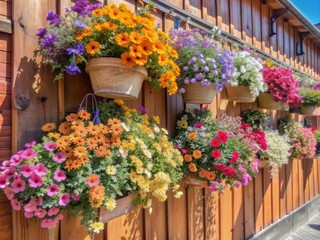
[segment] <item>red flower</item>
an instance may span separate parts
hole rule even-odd
[[[217,150],[212,151],[212,157],[216,159],[219,159],[221,156],[221,152],[220,151],[216,149]]]
[[[210,143],[211,146],[214,147],[219,147],[220,146],[220,142],[219,139],[215,138],[213,138]]]
[[[241,124],[241,128],[245,130],[251,127],[250,126],[249,124],[248,124]]]
[[[217,136],[218,138],[221,142],[226,143],[228,139],[228,137],[227,133],[220,131],[218,131]]]
[[[230,164],[231,162],[231,164],[235,162],[239,159],[240,154],[237,152],[233,152],[232,157],[229,161]]]
[[[195,123],[194,127],[196,128],[200,128],[204,125],[201,123]]]
[[[226,167],[223,171],[224,173],[227,177],[231,177],[236,174],[236,170],[234,170],[234,169],[230,167]]]
[[[215,168],[222,171],[226,168],[226,165],[222,164],[217,164],[216,163]]]

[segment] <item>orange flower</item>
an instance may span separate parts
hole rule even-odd
[[[59,129],[58,129],[61,134],[68,135],[70,133],[71,127],[70,129],[70,124],[68,122],[64,122],[60,124]]]
[[[73,154],[73,148],[72,147],[68,147],[62,150],[62,151],[67,157],[71,157]]]
[[[48,132],[49,132],[55,129],[56,128],[56,124],[54,123],[47,123],[43,125],[41,129],[43,130],[41,131]]]
[[[189,139],[191,140],[195,140],[197,136],[197,133],[195,132],[191,132],[188,136]]]
[[[102,31],[103,30],[101,24],[97,23],[94,23],[93,26],[97,31]]]
[[[193,155],[192,156],[196,159],[198,159],[202,157],[202,152],[199,150],[195,150],[194,152],[193,150]]]
[[[77,41],[81,41],[84,37],[84,34],[82,33],[78,33],[75,38],[76,38]]]
[[[172,83],[175,78],[174,73],[171,71],[167,71],[167,72],[163,74],[160,78],[160,84],[162,88],[164,88],[168,87],[168,85]]]
[[[163,54],[159,55],[158,59],[158,63],[163,66],[166,65],[167,65],[169,59],[167,55],[168,54]]]
[[[112,137],[111,140],[112,145],[115,147],[120,147],[121,146],[121,142],[120,138],[116,137]]]
[[[99,176],[95,174],[91,174],[86,180],[86,183],[90,186],[96,185],[95,186],[99,185],[100,181],[100,177]]]
[[[78,146],[84,146],[85,144],[85,139],[83,138],[79,138],[81,137],[77,138],[72,142],[74,143]]]
[[[82,109],[78,112],[78,116],[82,119],[85,120],[89,120],[91,116],[91,114],[86,111],[87,110]]]
[[[64,168],[68,171],[72,170],[73,168],[73,164],[72,160],[67,160],[65,163],[65,164]]]
[[[142,29],[142,31],[145,37],[146,38],[151,42],[155,42],[157,38],[157,37],[154,31],[151,31],[146,29]]]
[[[142,54],[141,56],[136,56],[135,59],[135,63],[138,65],[142,66],[146,64],[148,60],[147,55]]]
[[[110,128],[110,133],[111,133],[113,137],[121,135],[122,131],[123,133],[123,128],[119,125],[112,125]]]
[[[214,172],[210,171],[211,172],[208,172],[206,177],[209,181],[213,181],[216,177],[216,174]]]
[[[166,40],[169,40],[169,37],[166,33],[159,29],[157,32],[158,34]]]
[[[84,37],[89,36],[92,34],[92,29],[93,28],[89,27],[85,29],[82,34],[84,35],[82,36],[86,36]]]
[[[118,8],[114,7],[115,8],[111,8],[108,14],[109,14],[110,18],[113,19],[119,19],[122,15],[122,14]]]
[[[209,172],[203,169],[201,169],[199,173],[199,176],[202,178],[206,178],[208,173]]]
[[[88,153],[86,149],[86,147],[82,146],[78,146],[74,148],[74,152],[73,152],[75,156],[80,158],[87,155]]]
[[[179,57],[178,52],[174,49],[170,48],[170,51],[169,51],[172,57],[173,57],[177,59]]]
[[[120,119],[114,118],[113,119],[109,119],[107,123],[107,124],[111,126],[114,125],[120,125],[121,123]]]
[[[143,37],[137,32],[131,32],[130,35],[130,39],[134,44],[138,44],[142,43],[143,39]]]
[[[96,156],[99,157],[108,157],[112,155],[111,151],[108,149],[107,149],[103,146],[99,146],[97,150],[95,152]]]
[[[163,43],[159,40],[157,40],[154,42],[153,49],[153,50],[160,54],[164,54],[165,52],[165,47]]]
[[[142,45],[140,45],[142,49],[142,53],[146,55],[149,55],[153,53],[153,45],[150,41],[146,40],[145,40],[140,44]]]
[[[66,149],[69,145],[70,141],[69,142],[68,136],[62,136],[61,138],[57,139],[56,144],[57,144],[57,148],[61,150],[62,150]]]
[[[98,8],[98,9],[93,10],[92,13],[94,17],[98,17],[102,15],[103,14],[103,10]]]
[[[142,55],[142,50],[141,46],[135,45],[133,45],[129,47],[130,53],[131,56],[134,57],[141,57]]]
[[[88,149],[93,150],[95,150],[98,146],[98,145],[97,141],[93,138],[89,138],[86,140],[86,144],[88,148]]]
[[[183,155],[185,156],[183,157],[185,162],[191,162],[192,160],[192,156],[189,154],[185,154],[187,155]]]
[[[128,47],[131,41],[128,33],[121,33],[115,36],[116,45],[117,43],[120,46],[124,47]]]
[[[93,41],[89,42],[86,46],[86,52],[91,55],[94,55],[100,51],[100,46],[99,42],[95,41]]]
[[[101,28],[104,30],[114,30],[118,28],[119,27],[115,24],[111,22],[106,22],[101,24]]]
[[[126,53],[121,54],[121,63],[125,66],[129,68],[131,68],[135,66],[135,58],[129,55],[131,54],[128,52],[124,52]]]
[[[197,168],[195,164],[194,163],[190,163],[189,166],[189,171],[192,172],[197,172]]]
[[[76,121],[78,118],[78,114],[74,113],[72,113],[70,114],[66,117],[67,122],[68,121]]]
[[[168,90],[168,94],[171,95],[175,94],[178,90],[178,86],[176,82],[172,82],[170,88]]]
[[[89,201],[92,208],[99,208],[102,204],[105,197],[105,189],[104,187],[99,185],[99,186],[92,187],[89,191]]]

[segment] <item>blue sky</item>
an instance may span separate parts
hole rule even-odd
[[[315,24],[320,23],[320,0],[289,0],[310,20],[311,23]]]

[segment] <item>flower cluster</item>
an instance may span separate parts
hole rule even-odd
[[[267,90],[267,86],[263,78],[261,71],[263,69],[263,65],[261,63],[257,58],[252,56],[248,51],[241,51],[236,54],[233,61],[233,64],[236,70],[233,74],[233,78],[230,82],[231,86],[239,86],[237,85],[245,86],[249,86],[251,94],[256,97],[260,92],[264,92]]]
[[[148,5],[137,14],[128,9],[125,4],[115,5],[107,5],[103,7],[99,4],[88,4],[88,0],[78,0],[74,6],[68,10],[63,18],[58,15],[50,12],[47,18],[50,22],[49,28],[41,28],[38,32],[40,48],[39,55],[43,56],[43,60],[51,65],[54,69],[58,69],[60,74],[55,79],[59,79],[64,71],[72,75],[81,72],[78,65],[92,58],[103,57],[112,57],[121,58],[121,63],[129,68],[140,65],[146,67],[149,72],[149,79],[157,88],[167,88],[170,95],[176,93],[178,89],[176,78],[179,74],[179,68],[174,61],[178,58],[177,52],[169,46],[169,38],[166,33],[155,27],[155,19],[147,10],[151,9],[153,5]]]
[[[314,106],[319,107],[320,105],[320,91],[318,90],[307,88],[300,88],[300,94],[303,100],[301,107]]]
[[[98,219],[99,208],[104,207],[111,212],[116,206],[116,198],[130,194],[133,190],[138,192],[135,202],[152,211],[152,196],[161,201],[165,201],[169,190],[173,191],[175,197],[180,197],[182,193],[178,191],[178,182],[182,176],[180,166],[183,161],[181,154],[168,140],[166,130],[158,127],[159,119],[156,115],[150,118],[146,115],[125,106],[120,99],[113,102],[101,102],[100,107],[102,123],[97,125],[92,122],[90,113],[84,110],[68,115],[65,122],[61,123],[56,132],[56,124],[50,123],[43,125],[42,130],[48,132],[43,138],[41,143],[32,142],[26,145],[27,149],[20,151],[11,157],[10,161],[5,161],[1,167],[0,178],[0,187],[11,201],[13,208],[17,210],[24,208],[26,217],[36,217],[42,219],[41,226],[47,228],[53,227],[62,219],[61,210],[66,209],[72,213],[83,217],[82,222],[91,234],[103,229],[103,223]]]
[[[287,134],[281,135],[276,131],[267,131],[266,134],[266,138],[268,146],[268,149],[265,151],[261,151],[260,154],[260,159],[263,160],[268,160],[269,165],[272,167],[279,167],[282,165],[287,163],[289,158],[291,154],[290,149],[291,151],[291,147],[290,138],[286,135]]]
[[[182,87],[187,84],[199,83],[203,86],[208,86],[215,82],[215,89],[220,92],[225,85],[232,79],[232,75],[234,71],[233,60],[234,54],[228,50],[222,49],[218,42],[215,41],[212,36],[205,34],[201,34],[199,29],[195,28],[191,30],[185,30],[181,29],[177,30],[172,30],[170,34],[171,41],[173,48],[177,50],[179,54],[179,58],[177,62],[181,70],[181,74],[178,78],[178,84],[180,88],[179,92],[183,93],[186,90]]]
[[[279,101],[283,102],[288,103],[290,107],[297,107],[301,104],[302,100],[298,92],[299,82],[295,81],[293,77],[292,71],[290,69],[280,68],[272,68],[268,69],[263,69],[262,72],[264,79],[268,86],[268,90],[274,97],[275,101]]]
[[[191,109],[180,113],[175,138],[176,147],[181,151],[184,159],[184,164],[183,169],[186,176],[193,175],[199,180],[203,181],[204,185],[207,185],[209,189],[222,192],[227,183],[232,187],[235,186],[245,185],[250,181],[257,171],[258,160],[255,156],[258,151],[267,149],[267,146],[264,133],[260,131],[253,132],[249,125],[245,124],[235,125],[231,126],[231,122],[228,118],[225,125],[224,122],[227,118],[215,123],[209,110],[203,110]]]
[[[258,129],[262,130],[267,128],[268,126],[269,121],[271,120],[271,116],[267,113],[259,111],[261,110],[248,109],[242,112],[243,121],[251,126],[254,130]]]

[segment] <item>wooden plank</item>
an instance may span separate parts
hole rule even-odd
[[[4,160],[8,160],[10,158],[11,154],[11,149],[1,149],[0,152],[0,161]]]
[[[290,32],[290,24],[288,22],[284,22],[283,27],[283,40],[284,56],[284,60],[286,64],[290,64]]]
[[[299,206],[303,205],[305,201],[304,198],[304,190],[305,182],[303,177],[303,173],[302,162],[300,159],[297,159],[298,169],[299,183],[298,187],[299,186],[298,194],[299,196]]]
[[[6,78],[11,76],[12,66],[12,65],[4,63],[0,63],[0,77],[2,77]]]
[[[207,189],[205,191],[205,209],[204,207],[205,215],[205,239],[207,240],[216,239],[220,239],[220,234],[219,230],[220,222],[220,214],[219,197],[220,195],[216,192],[212,192],[211,190]],[[186,238],[181,238],[181,240],[184,239],[188,239]]]
[[[280,196],[279,194],[280,200],[280,215],[279,217],[281,218],[285,216],[287,212],[287,197],[286,192],[288,187],[289,187],[287,183],[286,182],[286,166],[284,165],[279,169],[279,173],[280,191]]]
[[[0,17],[0,32],[5,33],[12,34],[12,24],[11,20],[7,19],[1,19]],[[0,5],[0,10],[1,8],[1,7]],[[0,4],[1,5],[1,1]]]
[[[286,195],[287,193],[286,200],[287,200],[286,205],[287,209],[287,213],[290,213],[293,209],[293,172],[292,161],[293,160],[289,159],[288,163],[285,167],[286,173],[285,171],[286,179],[285,181],[286,185]]]
[[[11,126],[0,126],[0,137],[11,136]]]
[[[201,17],[201,0],[190,0],[185,2],[185,10],[196,16]]]
[[[242,39],[251,44],[252,44],[252,39],[253,35],[252,30],[252,14],[251,9],[252,11],[252,5],[251,0],[242,0],[241,8],[242,16]]]
[[[230,0],[230,33],[239,38],[241,38],[241,11],[238,10],[241,8],[241,1],[239,0]]]
[[[12,62],[12,53],[7,51],[0,51],[0,63],[2,63],[11,64]]]
[[[188,205],[188,209],[187,213],[188,219],[188,239],[191,240],[201,240],[205,238],[205,236],[204,231],[205,233],[204,224],[204,209],[203,194],[203,190],[202,188],[198,188],[188,187],[187,191]],[[163,238],[158,238],[161,239],[165,239]],[[222,223],[222,218],[221,221]]]
[[[316,157],[314,160],[313,158],[313,168],[314,180],[313,178],[314,184],[314,193],[316,197],[319,193],[319,184],[318,180],[319,178],[318,165],[318,161]]]
[[[284,46],[283,42],[284,30],[283,25],[284,23],[282,18],[280,18],[277,20],[276,27],[277,35],[275,36],[277,40],[277,56],[280,61],[282,61],[285,59],[283,58],[284,52]]]
[[[0,232],[1,240],[11,240],[13,239],[12,232],[12,216],[10,215],[6,215],[8,216],[0,216],[0,221],[1,223],[0,228]],[[11,207],[12,206],[8,207],[11,208]]]
[[[0,1],[0,18],[6,18],[11,19],[12,15],[12,3],[7,1]]]
[[[244,206],[244,210],[245,228],[245,239],[249,239],[250,238],[254,235],[255,231],[255,222],[254,224],[255,218],[255,212],[253,211],[255,207],[254,204],[254,187],[253,182],[251,182],[246,186],[244,188],[244,198],[243,202]]]
[[[261,24],[261,10],[260,5],[261,7],[261,1],[252,1],[252,16],[253,34],[253,45],[260,49],[261,49],[262,45],[261,44],[262,39]]]
[[[9,201],[4,201],[6,202],[0,202],[0,217],[3,216],[10,216],[11,219],[12,209],[11,205]],[[1,224],[3,224],[2,221]]]
[[[0,51],[5,51],[12,52],[12,36],[10,34],[0,33]]]
[[[233,217],[232,215],[232,220],[233,232],[232,230],[233,236],[232,240],[240,240],[244,238],[244,226],[245,222],[244,215],[244,206],[243,202],[244,192],[243,187],[238,187],[240,188],[234,188],[232,191],[232,211]]]
[[[304,192],[304,203],[308,202],[310,199],[310,190],[309,185],[310,185],[309,181],[310,169],[310,163],[309,159],[303,159],[302,162],[302,168],[303,174],[304,186],[303,184]]]
[[[218,27],[227,32],[230,32],[230,28],[229,11],[229,1],[222,0],[218,0],[216,1],[217,11],[217,23]]]
[[[260,232],[263,228],[263,219],[264,221],[263,211],[264,207],[263,202],[264,195],[263,194],[263,171],[259,171],[254,181],[254,188],[255,200],[254,202],[255,206],[254,210],[255,214],[255,233],[256,233]]]
[[[202,18],[208,22],[210,22],[212,24],[216,25],[216,15],[217,17],[216,10],[216,2],[215,0],[213,1],[202,1]],[[180,2],[182,2],[181,0]]]
[[[295,49],[296,45],[295,38],[296,34],[295,36],[295,30],[291,24],[290,25],[289,31],[290,47],[290,64],[292,67],[296,67],[296,58],[295,53],[296,53]]]
[[[262,50],[267,53],[270,53],[270,40],[269,33],[270,35],[269,24],[270,20],[269,15],[269,6],[266,4],[261,4],[261,23],[262,41]]]
[[[264,226],[264,228],[271,224],[272,222],[272,190],[271,183],[270,168],[264,168],[263,171],[263,189],[264,193],[263,206]]]
[[[309,159],[311,160],[308,160],[309,164],[310,173],[308,177],[309,186],[310,198],[309,198],[310,200],[315,197],[314,186],[315,185],[314,182],[314,173],[313,169],[314,167],[314,163],[313,159]]]
[[[220,228],[220,238],[223,239],[232,239],[232,227],[233,229],[232,220],[232,205],[233,207],[232,200],[232,193],[229,187],[226,187],[223,194],[220,194],[220,224],[219,222]]]

